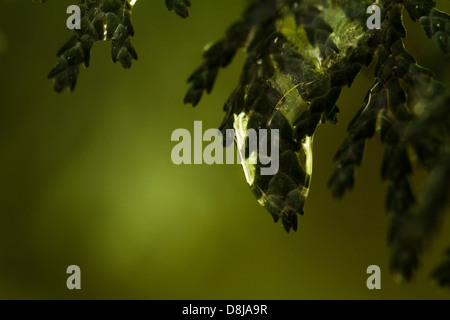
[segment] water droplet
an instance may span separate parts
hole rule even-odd
[[[420,101],[414,105],[413,109],[416,114],[419,115],[423,113],[425,108],[425,104],[421,101]]]

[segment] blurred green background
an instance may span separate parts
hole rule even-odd
[[[384,186],[378,173],[382,150],[377,136],[368,144],[363,166],[357,173],[356,188],[340,201],[333,199],[326,185],[334,167],[332,158],[346,134],[346,128],[371,85],[373,66],[359,75],[352,89],[345,89],[338,104],[342,110],[338,126],[324,125],[318,128],[314,143],[314,169],[311,189],[297,233],[286,234],[280,223],[274,224],[268,212],[258,204],[248,187],[239,165],[174,165],[171,161],[171,132],[179,127],[193,131],[193,120],[203,120],[203,129],[219,126],[223,118],[222,105],[237,83],[245,54],[241,52],[231,66],[220,73],[214,91],[194,109],[182,103],[187,88],[186,79],[200,63],[203,46],[221,37],[229,24],[239,18],[246,2],[235,0],[194,0],[189,19],[183,20],[165,8],[164,1],[138,1],[132,13],[136,35],[132,41],[140,57],[129,71],[111,63],[109,42],[94,45],[90,69],[81,71],[75,92],[54,93],[46,75],[57,62],[55,53],[68,37],[66,8],[77,1],[49,1],[43,5],[28,1],[0,0],[0,299],[450,299],[450,292],[439,289],[428,276],[435,265],[441,261],[450,230],[449,218],[424,255],[420,268],[412,284],[397,284],[389,272],[389,249],[386,243],[388,218],[384,210]],[[449,61],[425,35],[420,26],[404,16],[409,31],[406,45],[420,63],[435,71],[438,79],[450,84]],[[73,264],[80,266],[82,291],[66,289],[66,268]],[[373,264],[381,266],[381,290],[368,290],[366,268]],[[443,0],[437,3],[441,9],[450,10],[450,2]],[[416,179],[417,190],[425,184],[424,179]]]

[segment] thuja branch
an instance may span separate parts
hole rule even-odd
[[[374,56],[377,61],[373,84],[360,110],[348,127],[348,136],[334,158],[338,165],[329,182],[329,186],[336,197],[342,197],[354,184],[355,168],[361,165],[366,141],[378,133],[385,147],[381,168],[381,177],[386,183],[386,208],[390,215],[389,242],[393,248],[391,263],[392,269],[409,281],[417,265],[423,245],[434,233],[445,208],[449,191],[447,154],[450,129],[448,87],[434,80],[432,72],[416,64],[415,60],[405,49],[403,43],[406,33],[402,23],[402,11],[404,7],[412,19],[420,21],[428,37],[433,38],[445,54],[449,52],[450,22],[449,15],[434,8],[436,2],[427,0],[379,0],[382,23],[379,30],[371,30],[366,27],[366,9],[372,1],[294,1],[261,0],[253,2],[245,12],[242,18],[229,28],[224,38],[218,41],[204,52],[204,63],[187,79],[191,84],[184,101],[197,106],[204,92],[210,93],[219,70],[229,64],[239,48],[245,48],[247,57],[239,84],[226,102],[224,108],[226,114],[220,129],[278,128],[283,131],[280,152],[295,152],[300,160],[305,154],[301,147],[322,122],[336,123],[338,109],[335,104],[343,86],[350,86],[361,68],[370,64]],[[305,173],[301,161],[280,161],[280,174],[267,178],[256,175],[248,183],[260,202],[265,206],[277,222],[280,217],[286,230],[296,229],[296,213],[303,214],[304,198],[292,203],[291,192],[297,189]],[[413,192],[409,182],[415,157],[420,166],[430,171],[431,181],[428,189],[418,197]]]
[[[354,187],[356,170],[362,163],[366,141],[378,133],[385,147],[381,162],[381,178],[386,182],[386,208],[390,217],[388,241],[392,248],[391,266],[393,271],[409,281],[417,267],[425,244],[436,231],[444,214],[450,189],[449,174],[450,95],[448,86],[435,80],[432,72],[418,65],[412,55],[407,52],[403,44],[406,32],[402,22],[402,12],[407,12],[412,20],[420,22],[427,36],[433,39],[444,53],[450,53],[450,15],[435,8],[436,3],[431,0],[378,0],[381,24],[379,29],[368,28],[366,8],[374,3],[370,0],[253,0],[243,14],[241,18],[229,27],[223,38],[207,48],[203,54],[204,61],[187,80],[190,84],[184,102],[198,105],[204,93],[211,93],[219,71],[229,65],[240,48],[246,52],[246,60],[239,83],[224,104],[225,115],[220,130],[234,129],[244,136],[249,129],[278,129],[280,133],[280,170],[274,176],[259,176],[261,162],[244,168],[249,186],[260,203],[269,211],[275,221],[281,220],[286,231],[297,229],[297,214],[303,214],[311,175],[312,138],[319,124],[336,123],[339,110],[336,103],[344,86],[350,87],[361,69],[376,61],[373,83],[360,109],[348,127],[348,135],[334,157],[337,167],[328,184],[333,194],[338,198]],[[129,40],[134,34],[130,16],[136,0],[81,0],[82,18],[81,26],[58,52],[60,62],[49,74],[58,93],[67,87],[74,89],[80,65],[88,66],[91,47],[98,41],[112,40],[112,59],[128,69],[137,55]],[[413,194],[410,179],[414,172],[414,163],[430,172],[429,186],[419,195]],[[185,19],[188,15],[189,0],[166,0],[166,7]],[[432,275],[443,285],[449,285],[450,264],[446,261]],[[247,141],[243,140],[244,147],[248,148]]]
[[[48,79],[53,79],[55,91],[60,92],[67,88],[74,91],[81,65],[88,67],[90,63],[90,53],[93,46],[96,42],[103,41],[111,41],[111,56],[114,63],[118,62],[126,69],[130,68],[133,60],[137,60],[138,56],[136,51],[132,45],[130,38],[134,36],[134,29],[131,20],[132,10],[137,0],[80,0],[78,6],[81,11],[80,29],[74,29],[72,35],[56,54],[60,60],[56,67],[52,69],[48,75]],[[184,18],[188,16],[188,12],[187,8],[191,5],[189,0],[166,0],[166,5],[168,9],[173,11]],[[48,0],[34,0],[42,3]]]

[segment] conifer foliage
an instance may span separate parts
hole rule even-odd
[[[221,126],[222,130],[235,128],[235,119],[242,115],[246,116],[248,128],[280,128],[281,149],[286,155],[280,158],[280,175],[272,178],[255,177],[254,193],[258,198],[267,196],[263,202],[276,221],[280,218],[287,231],[297,228],[297,214],[302,214],[307,191],[293,203],[290,198],[294,187],[283,190],[287,185],[298,184],[305,169],[292,160],[292,154],[299,155],[300,147],[308,137],[312,137],[318,125],[322,123],[336,123],[339,110],[336,103],[343,87],[350,86],[361,69],[372,63],[376,64],[372,86],[357,113],[348,127],[348,136],[338,149],[334,159],[337,165],[328,185],[334,196],[339,198],[353,188],[356,168],[361,165],[366,142],[377,133],[385,147],[381,160],[381,176],[386,186],[386,208],[390,218],[388,241],[392,249],[391,269],[403,279],[410,280],[418,266],[424,246],[438,229],[447,206],[450,189],[450,88],[434,79],[431,71],[417,64],[413,56],[407,52],[403,43],[406,33],[402,20],[402,13],[406,12],[413,20],[421,24],[425,33],[447,55],[450,51],[450,16],[436,8],[435,0],[380,0],[375,3],[381,10],[381,24],[379,30],[367,27],[367,8],[374,3],[369,0],[252,0],[241,18],[226,30],[224,37],[207,48],[203,54],[204,61],[187,80],[191,84],[183,101],[196,107],[204,94],[212,91],[219,70],[229,65],[240,48],[246,51],[246,60],[239,82],[224,105],[225,117]],[[59,92],[66,88],[74,90],[80,65],[89,66],[90,49],[97,41],[112,40],[112,60],[127,69],[138,56],[130,41],[134,33],[131,18],[134,0],[79,0],[82,11],[82,28],[75,31],[58,52],[59,62],[49,75],[54,81],[54,89]],[[410,182],[416,164],[429,172],[429,184],[422,194],[414,195]],[[450,248],[446,261],[436,268],[432,275],[440,285],[450,287]],[[189,0],[166,0],[166,7],[184,18],[188,17]]]

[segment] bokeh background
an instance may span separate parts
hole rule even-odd
[[[200,64],[203,45],[221,37],[229,24],[240,17],[245,1],[231,0],[194,0],[189,19],[183,20],[165,8],[164,1],[138,1],[132,13],[136,35],[132,41],[140,57],[129,71],[111,63],[109,43],[100,43],[93,47],[91,66],[80,74],[75,92],[54,93],[46,75],[57,62],[55,54],[70,34],[66,27],[66,8],[77,1],[48,1],[44,6],[27,0],[0,0],[0,299],[450,299],[450,292],[438,288],[428,275],[442,257],[449,240],[450,224],[447,218],[427,250],[414,280],[408,284],[397,284],[389,271],[390,250],[386,243],[388,219],[384,209],[384,186],[378,173],[382,150],[377,136],[368,143],[363,166],[358,170],[355,188],[340,201],[333,199],[326,185],[334,167],[332,158],[346,134],[346,127],[360,105],[371,84],[373,65],[359,75],[352,89],[345,89],[338,103],[341,109],[340,122],[337,126],[323,125],[317,129],[314,142],[314,170],[311,189],[297,233],[286,234],[280,223],[274,224],[268,212],[258,204],[249,189],[239,165],[174,165],[171,160],[171,132],[179,127],[193,131],[194,120],[203,120],[203,129],[219,127],[223,116],[222,105],[238,81],[245,54],[240,53],[232,65],[220,73],[213,93],[205,97],[196,109],[182,104],[188,75]],[[425,35],[422,29],[405,15],[408,32],[407,48],[419,62],[435,71],[437,78],[449,84],[449,61]],[[80,266],[82,290],[69,291],[66,287],[66,268],[73,264]],[[381,267],[381,290],[368,290],[366,268],[374,264]],[[437,6],[450,11],[450,2],[443,0]],[[419,177],[414,187],[421,189],[426,180]]]

